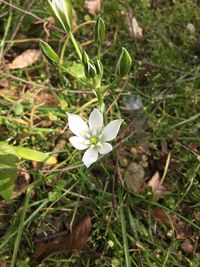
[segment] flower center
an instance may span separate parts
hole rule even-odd
[[[97,138],[95,137],[94,137],[90,138],[90,140],[91,144],[95,144],[96,146],[97,142]]]

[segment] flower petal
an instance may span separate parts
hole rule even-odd
[[[99,110],[95,108],[91,113],[89,117],[89,126],[91,131],[97,130],[99,133],[102,129],[103,125],[103,117]]]
[[[88,148],[90,146],[86,143],[87,141],[84,137],[78,136],[74,136],[70,138],[69,139],[70,143],[77,149],[79,150],[83,150]]]
[[[65,26],[59,14],[58,10],[60,10],[60,6],[59,8],[60,3],[57,2],[57,0],[52,0],[52,2],[49,0],[48,1],[50,2],[54,13],[59,22],[63,27],[65,30]]]
[[[101,154],[106,154],[110,152],[111,150],[112,152],[112,145],[108,143],[104,142],[101,147],[98,148],[98,152]]]
[[[78,136],[80,136],[84,137],[87,132],[89,131],[89,127],[88,126],[80,116],[74,114],[68,113],[67,112],[68,118],[69,128],[71,131],[73,133]]]
[[[97,161],[98,157],[98,152],[96,148],[89,148],[84,154],[82,160],[84,164],[85,164],[87,168],[90,167],[91,164]]]
[[[121,124],[124,121],[120,119],[116,120],[111,121],[105,128],[104,128],[102,133],[103,141],[110,141],[116,138],[117,135],[119,131]]]

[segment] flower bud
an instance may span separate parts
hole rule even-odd
[[[96,59],[94,62],[94,63],[96,70],[98,76],[99,74],[102,78],[103,74],[103,65],[100,60]]]
[[[40,43],[40,47],[44,55],[49,62],[54,64],[58,64],[59,62],[59,58],[55,51],[52,48],[49,44],[41,40]]]
[[[61,27],[67,32],[71,31],[72,25],[72,7],[70,1],[71,0],[47,0],[48,2],[49,8],[51,13],[55,20],[57,24]]]
[[[84,51],[83,50],[82,57],[82,61],[83,65],[85,65],[89,62],[89,58],[88,54]]]
[[[126,76],[129,72],[131,67],[132,61],[132,60],[129,53],[128,52],[124,47],[122,47],[122,51],[117,63],[116,70],[117,75],[121,77],[122,77]]]
[[[95,77],[97,73],[96,70],[95,65],[90,62],[87,62],[85,65],[84,72],[85,70],[85,74],[87,78],[94,78]]]
[[[95,29],[95,40],[98,45],[102,45],[103,42],[105,38],[105,24],[102,18],[100,17],[99,17],[96,22]]]

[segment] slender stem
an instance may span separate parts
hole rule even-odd
[[[63,63],[65,51],[69,41],[69,36],[68,36],[65,41],[62,47],[61,51],[59,64],[62,64]]]
[[[120,208],[120,218],[122,234],[123,239],[123,243],[125,258],[125,266],[127,267],[131,267],[131,264],[129,252],[128,239],[127,234],[126,221],[124,213],[124,207],[122,201],[123,201],[122,198],[122,192],[119,193],[119,198],[121,203]]]
[[[19,248],[20,243],[23,230],[24,226],[25,217],[26,213],[29,203],[31,192],[32,187],[28,189],[27,192],[26,196],[25,201],[24,207],[22,212],[19,225],[18,232],[15,242],[13,256],[12,255],[11,267],[15,267],[15,265],[16,261]]]
[[[9,32],[9,30],[10,28],[13,15],[12,11],[10,11],[9,14],[8,20],[6,25],[4,35],[2,41],[1,39],[0,48],[0,62],[3,61],[3,51],[6,39]],[[12,4],[12,1],[10,1],[10,4]]]
[[[98,44],[98,51],[97,56],[99,61],[101,58],[101,44]]]
[[[69,33],[69,35],[70,37],[74,47],[81,62],[82,60],[82,54],[80,49],[77,43],[76,39],[75,39],[73,34],[71,30]]]
[[[99,89],[98,87],[95,91],[97,96],[100,112],[103,114],[104,122],[107,123],[107,118],[106,113],[104,99],[104,97],[101,86]]]
[[[101,91],[99,87],[96,91],[98,99],[99,107],[101,112],[104,113],[105,109],[104,99],[103,98],[103,93],[102,95]]]

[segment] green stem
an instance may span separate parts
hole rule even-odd
[[[102,93],[99,87],[96,91],[98,100],[99,106],[101,112],[104,113],[105,109],[104,98]]]
[[[129,252],[128,239],[127,234],[126,221],[124,213],[124,209],[122,196],[122,192],[119,193],[120,205],[120,218],[122,234],[123,239],[123,243],[125,258],[125,266],[127,267],[131,267],[131,264]]]
[[[26,196],[23,210],[21,215],[18,231],[18,233],[15,241],[14,250],[12,258],[11,265],[9,266],[14,267],[15,267],[15,265],[17,257],[18,252],[21,239],[24,226],[25,217],[29,203],[32,187],[30,187],[27,191],[27,192]]]
[[[107,123],[107,118],[106,113],[104,99],[104,97],[101,86],[99,89],[98,87],[95,91],[97,96],[100,112],[103,114],[104,122]]]
[[[98,44],[98,48],[97,57],[99,61],[101,58],[101,46],[102,45]]]
[[[69,35],[70,37],[74,47],[81,62],[82,60],[82,54],[80,49],[77,43],[76,39],[75,39],[73,34],[71,30],[69,33]]]

